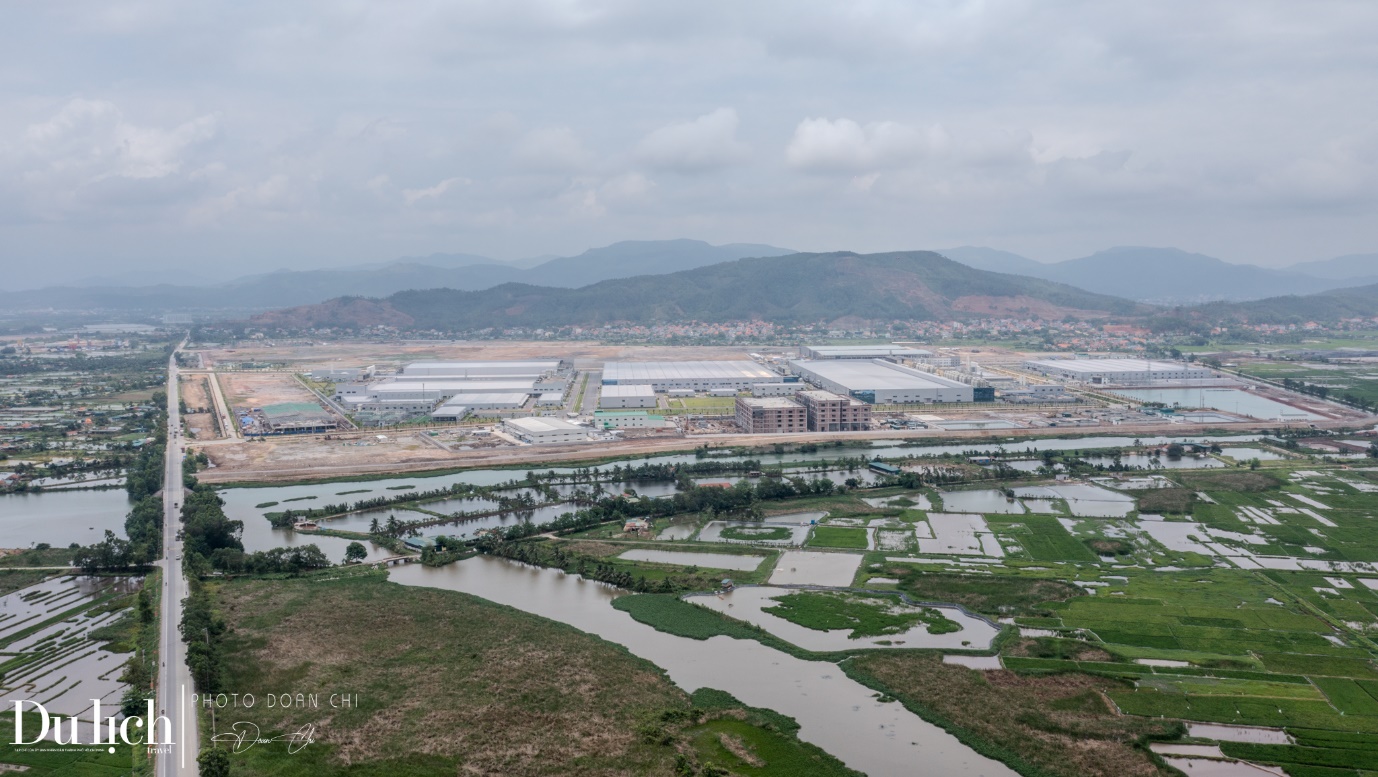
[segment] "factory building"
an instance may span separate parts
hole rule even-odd
[[[751,394],[756,397],[775,397],[782,396],[786,397],[795,395],[799,391],[807,388],[807,384],[800,382],[794,382],[769,383],[757,384],[751,387]]]
[[[520,440],[533,444],[541,444],[582,442],[590,440],[590,432],[588,428],[559,419],[542,417],[524,417],[505,420],[503,424],[504,431]]]
[[[805,407],[792,399],[781,397],[740,397],[736,398],[735,409],[736,423],[745,432],[751,434],[796,433],[807,431],[807,417]]]
[[[406,365],[400,371],[396,378],[407,380],[439,377],[469,379],[516,378],[523,377],[536,378],[559,373],[562,368],[561,360],[541,360],[537,361],[472,361],[418,362]]]
[[[1208,380],[1216,377],[1210,369],[1181,362],[1158,361],[1139,359],[1118,359],[1051,359],[1025,361],[1024,367],[1034,372],[1058,379],[1094,385],[1114,384],[1121,385],[1143,385],[1158,382],[1174,382]]]
[[[660,429],[673,427],[673,423],[665,420],[664,416],[640,411],[606,411],[600,410],[594,412],[594,425],[606,429],[647,428]]]
[[[431,412],[432,419],[438,421],[452,421],[457,422],[470,415],[471,409],[460,401],[452,400],[441,405]]]
[[[800,392],[797,396],[805,412],[807,430],[823,432],[840,431],[863,431],[870,429],[871,419],[871,407],[865,403],[847,396],[828,391],[810,390]]]
[[[865,360],[878,359],[898,360],[926,358],[934,355],[930,351],[894,345],[857,345],[855,346],[801,346],[800,351],[801,359],[814,360],[859,359]]]
[[[674,390],[707,391],[717,389],[745,390],[756,384],[780,382],[781,376],[756,362],[744,360],[720,361],[628,362],[609,362],[604,365],[602,382],[604,386],[623,385],[650,385],[657,393]]]
[[[605,409],[652,408],[658,406],[654,388],[647,384],[635,384],[633,385],[606,385],[601,387],[601,393],[599,401],[599,408]]]
[[[323,433],[337,429],[339,424],[335,418],[314,402],[289,402],[266,405],[252,410],[247,414],[248,422],[244,413],[240,416],[241,427],[246,435]]]
[[[825,390],[875,404],[942,403],[973,402],[974,387],[880,359],[867,360],[836,359],[819,361],[802,360],[790,361],[790,367],[804,380]]]

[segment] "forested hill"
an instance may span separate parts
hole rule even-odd
[[[1276,323],[1280,324],[1313,322],[1328,323],[1357,317],[1368,318],[1378,316],[1378,284],[1334,290],[1305,296],[1291,295],[1238,303],[1213,303],[1179,312],[1212,322],[1236,321],[1259,324]]]
[[[477,292],[442,289],[403,291],[377,301],[338,300],[255,316],[256,323],[294,328],[383,324],[450,330],[470,330],[488,327],[590,325],[616,321],[640,322],[760,320],[779,322],[832,321],[845,318],[939,320],[1001,316],[1059,319],[1068,316],[1137,315],[1149,310],[1136,303],[1044,280],[977,270],[925,250],[864,255],[845,252],[742,259],[670,274],[609,280],[576,289],[559,289],[512,283]]]

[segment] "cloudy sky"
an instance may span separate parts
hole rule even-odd
[[[0,286],[12,288],[94,275],[180,268],[192,276],[219,276],[283,267],[339,266],[433,252],[469,252],[506,259],[577,252],[616,240],[691,237],[715,242],[764,242],[804,250],[882,250],[986,244],[1044,260],[1071,259],[1111,245],[1171,245],[1235,261],[1274,265],[1378,249],[1378,3],[1278,0],[1118,3],[1066,0],[937,0],[816,2],[514,0],[422,2],[104,1],[8,4],[0,37]]]

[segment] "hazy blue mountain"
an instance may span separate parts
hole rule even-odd
[[[679,239],[659,241],[624,241],[589,250],[577,256],[553,259],[535,267],[524,282],[537,285],[576,288],[609,279],[670,273],[750,257],[771,257],[797,253],[793,250],[758,244],[731,244],[715,246],[699,240]]]
[[[402,290],[440,288],[483,290],[510,282],[569,287],[586,285],[607,279],[647,274],[662,274],[755,255],[772,256],[794,253],[788,249],[750,244],[715,246],[696,240],[629,241],[589,250],[578,256],[550,259],[525,268],[528,261],[505,263],[471,254],[443,254],[335,269],[294,271],[288,270],[256,274],[221,283],[199,285],[194,278],[179,278],[182,283],[110,288],[110,284],[66,286],[0,294],[0,309],[20,311],[51,308],[61,310],[262,310],[315,303],[346,296],[386,296]]]
[[[1085,257],[1047,265],[1041,277],[1077,286],[1090,291],[1155,303],[1186,304],[1216,300],[1239,301],[1289,294],[1307,294],[1331,289],[1344,284],[1291,272],[1229,263],[1217,258],[1173,248],[1141,247],[1115,247]]]
[[[1151,311],[1146,306],[1044,280],[977,270],[926,250],[863,255],[844,252],[743,259],[675,273],[608,280],[576,289],[507,284],[480,292],[446,289],[405,291],[380,300],[337,299],[321,304],[262,314],[255,319],[266,325],[300,328],[350,325],[358,327],[402,321],[419,328],[461,331],[490,327],[592,325],[614,321],[653,322],[750,320],[789,322],[907,319],[940,320],[1005,316],[1057,319],[1070,315],[1140,315]]]
[[[1378,282],[1378,253],[1342,255],[1331,259],[1299,263],[1285,269],[1316,277],[1338,280],[1365,282]]]
[[[1038,277],[1043,277],[1050,265],[1010,252],[984,247],[962,246],[954,248],[936,250],[936,252],[948,258],[971,267],[987,271]]]
[[[1342,288],[1309,295],[1287,295],[1252,301],[1235,303],[1217,303],[1173,311],[1171,315],[1188,320],[1194,319],[1211,322],[1238,321],[1253,323],[1302,323],[1309,322],[1332,323],[1343,319],[1359,317],[1370,318],[1378,315],[1378,283],[1364,286]]]

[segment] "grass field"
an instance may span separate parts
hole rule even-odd
[[[837,630],[851,630],[849,638],[854,639],[904,633],[920,623],[926,624],[929,633],[940,634],[961,630],[959,626],[934,609],[896,609],[900,602],[893,596],[871,596],[847,593],[805,592],[776,597],[777,604],[763,610],[809,629],[824,631]]]
[[[806,544],[811,547],[823,547],[849,549],[866,549],[868,545],[867,531],[861,528],[822,526],[814,527]]]
[[[1179,723],[1116,715],[1101,694],[1129,687],[1122,681],[1076,673],[1025,676],[1006,671],[978,672],[943,664],[937,656],[873,652],[856,657],[843,665],[849,676],[890,693],[924,717],[941,723],[984,754],[1004,759],[1024,773],[1066,777],[1132,777],[1171,774],[1154,763],[1136,744],[1147,736],[1167,736],[1179,730]]]
[[[449,775],[458,774],[548,775],[674,775],[683,749],[696,754],[687,764],[696,775],[705,763],[754,766],[742,774],[789,777],[807,763],[810,774],[855,776],[828,754],[795,738],[796,724],[787,718],[747,708],[721,692],[691,699],[652,665],[620,647],[560,624],[456,592],[398,586],[371,574],[333,579],[325,575],[285,580],[240,580],[218,584],[214,596],[233,629],[227,685],[241,693],[320,693],[321,707],[226,709],[218,714],[222,729],[240,719],[256,723],[267,737],[315,724],[315,742],[290,757],[266,744],[232,757],[235,775]],[[357,694],[355,708],[329,708],[329,693]],[[654,607],[679,600],[671,596],[630,596]],[[685,604],[687,610],[720,619],[716,614]],[[749,759],[736,764],[734,751]]]
[[[218,584],[215,595],[233,630],[227,687],[260,696],[281,692],[357,694],[357,706],[350,709],[320,709],[254,707],[220,712],[221,727],[242,719],[279,734],[315,724],[317,742],[288,759],[280,749],[262,745],[234,757],[234,774],[321,774],[349,767],[351,774],[453,775],[457,770],[519,775],[636,773],[669,775],[675,757],[671,748],[644,742],[635,733],[638,726],[668,710],[688,709],[687,698],[654,667],[615,646],[570,628],[458,593],[398,586],[375,575],[343,579],[243,580]]]

